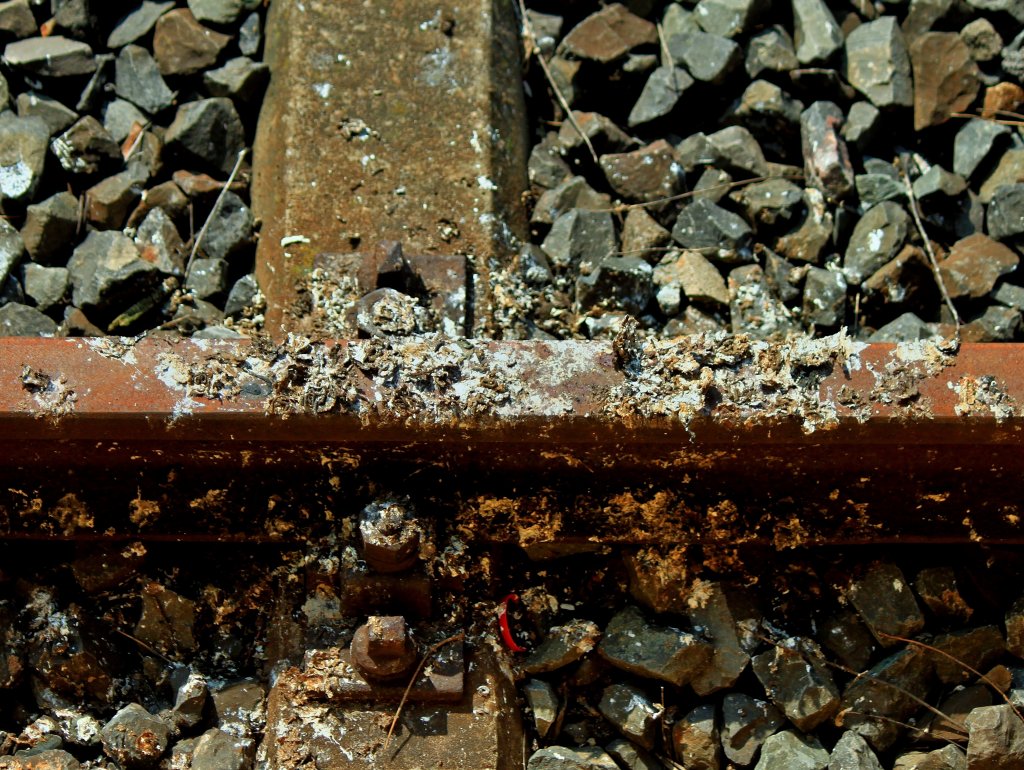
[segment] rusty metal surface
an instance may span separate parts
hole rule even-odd
[[[526,144],[523,99],[519,83],[519,49],[512,4],[498,0],[373,0],[361,2],[274,0],[267,25],[267,57],[273,72],[254,147],[253,208],[263,222],[257,257],[259,282],[268,299],[267,330],[277,335],[284,320],[293,331],[295,320],[287,317],[318,253],[355,251],[386,239],[402,240],[412,251],[430,254],[469,254],[481,259],[508,254],[510,236],[525,234],[525,214],[518,198],[526,187]]]
[[[691,446],[739,441],[812,444],[936,441],[954,443],[1021,443],[1019,403],[1024,395],[1024,351],[1018,345],[966,344],[956,355],[930,343],[864,346],[842,336],[775,346],[733,337],[699,336],[671,342],[648,342],[630,353],[601,342],[486,342],[427,337],[396,341],[373,340],[315,343],[294,337],[280,346],[264,341],[190,341],[105,339],[7,339],[0,367],[0,428],[7,441],[53,439],[312,442],[509,441],[541,445],[559,442],[673,442]]]

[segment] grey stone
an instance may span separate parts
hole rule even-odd
[[[216,728],[211,728],[199,736],[194,748],[190,768],[194,770],[250,770],[254,753],[253,742],[228,733]]]
[[[126,300],[132,302],[156,285],[159,279],[159,274],[155,266],[141,259],[133,241],[120,231],[92,231],[81,244],[75,248],[68,264],[73,291],[72,299],[75,305],[86,312],[116,310],[118,305]]]
[[[105,724],[100,733],[104,751],[110,758],[129,768],[140,767],[154,764],[163,754],[168,747],[170,739],[170,730],[166,722],[151,714],[142,706],[136,703],[131,703],[120,710]]]
[[[879,129],[881,117],[881,112],[871,103],[864,101],[858,101],[853,104],[848,111],[846,120],[841,129],[841,136],[849,143],[863,151],[874,141]]]
[[[550,746],[538,750],[529,757],[527,764],[527,770],[621,770],[615,762],[604,750],[598,747],[584,746],[573,748],[558,746]]]
[[[961,39],[969,50],[973,59],[978,62],[987,62],[996,60],[1000,56],[1004,43],[1003,38],[988,19],[982,17],[975,19],[964,26],[959,33]]]
[[[619,765],[627,770],[664,770],[664,765],[649,753],[624,739],[616,739],[605,746],[606,751]]]
[[[738,101],[731,109],[733,119],[752,133],[758,142],[775,157],[788,157],[790,149],[798,144],[800,131],[800,118],[805,106],[802,102],[792,97],[777,85],[764,80],[755,80],[748,85]]]
[[[874,752],[865,740],[854,731],[845,731],[834,746],[829,761],[828,770],[884,770]]]
[[[713,165],[720,160],[717,151],[703,132],[697,132],[687,137],[676,146],[676,151],[681,164],[688,173],[694,171],[702,165]]]
[[[1008,13],[1017,23],[1024,23],[1024,5],[1018,0],[965,0],[968,6],[982,12]]]
[[[790,311],[774,296],[763,270],[758,264],[740,266],[729,272],[728,283],[730,295],[730,306],[731,326],[734,334],[746,334],[756,339],[781,338],[795,329]]]
[[[911,589],[899,567],[888,562],[874,562],[861,577],[850,582],[847,593],[848,598],[883,648],[900,643],[889,636],[912,637],[924,628],[924,617]]]
[[[635,256],[644,258],[651,262],[658,262],[665,248],[671,241],[671,234],[664,228],[642,207],[634,207],[627,212],[621,234],[623,256]]]
[[[653,297],[652,267],[640,257],[610,257],[599,261],[590,271],[578,277],[576,284],[576,301],[583,312],[598,307],[610,310],[618,310],[638,316]],[[587,263],[581,263],[581,270],[585,270]]]
[[[231,40],[229,35],[219,33],[201,25],[187,8],[177,8],[162,15],[156,22],[153,43],[153,53],[162,75],[190,75],[212,67],[217,61],[221,52]]]
[[[0,286],[4,285],[13,268],[21,261],[25,248],[23,237],[9,222],[6,218],[0,218]]]
[[[714,149],[718,163],[728,172],[753,176],[764,176],[768,170],[761,147],[749,130],[741,126],[729,126],[706,136],[707,141]]]
[[[773,294],[784,303],[790,303],[802,295],[799,286],[806,272],[806,268],[798,268],[768,248],[762,245],[759,249],[755,246],[755,252],[763,254],[764,260],[763,268],[766,280]]]
[[[672,729],[672,744],[675,755],[688,770],[719,770],[721,763],[721,754],[720,735],[715,714],[715,707],[711,704],[701,704],[676,721]]]
[[[676,107],[687,90],[695,83],[687,70],[674,66],[664,66],[657,68],[650,74],[640,95],[627,118],[627,124],[631,127],[639,126],[669,115]]]
[[[57,324],[49,317],[35,308],[16,302],[9,302],[0,307],[0,337],[13,336],[54,336],[57,332]]]
[[[569,121],[565,121],[560,128],[558,136],[559,142],[566,152],[583,153],[586,149],[580,131],[588,138],[598,154],[623,152],[636,146],[635,141],[612,121],[604,115],[594,112],[572,111],[579,130]]]
[[[227,732],[237,735],[255,735],[263,731],[266,719],[266,689],[262,683],[249,679],[229,683],[211,693],[219,727]]]
[[[855,185],[858,197],[862,205],[869,207],[873,206],[884,201],[898,201],[906,198],[906,189],[900,180],[886,174],[872,173],[867,173],[855,176]]]
[[[672,231],[673,239],[685,248],[696,249],[707,255],[729,262],[747,261],[749,257],[749,246],[752,235],[749,225],[740,217],[710,201],[698,198],[683,208],[678,217]]]
[[[143,0],[141,5],[124,17],[113,29],[107,38],[107,48],[114,50],[135,42],[149,33],[162,15],[173,8],[175,4],[173,0],[156,1],[152,0]]]
[[[967,46],[956,33],[930,32],[919,36],[912,41],[910,53],[914,71],[914,127],[918,130],[943,123],[955,114],[963,112],[974,100],[980,88],[980,72]]]
[[[999,278],[1014,271],[1020,262],[1016,253],[1006,246],[985,235],[977,233],[954,243],[947,258],[939,263],[939,271],[949,293],[952,298],[967,297],[977,299],[985,296],[991,292]]]
[[[69,278],[68,269],[61,267],[46,267],[33,263],[29,263],[24,267],[23,278],[24,291],[27,297],[31,298],[39,310],[45,311],[63,301],[69,285]]]
[[[686,32],[701,31],[700,26],[692,11],[676,3],[671,3],[666,6],[662,19],[662,30],[666,39],[678,34]]]
[[[553,84],[558,87],[569,107],[576,103],[578,92],[582,92],[586,85],[582,74],[583,62],[576,60],[569,60],[557,55],[552,57],[548,64]]]
[[[847,283],[841,272],[812,266],[808,270],[804,285],[802,311],[804,321],[816,326],[831,327],[841,323],[845,317],[845,310]]]
[[[59,35],[53,35],[46,37],[33,37],[9,43],[4,50],[3,59],[10,66],[35,76],[54,77],[54,78],[89,74],[95,71],[96,67],[92,49],[86,43],[69,39]]]
[[[869,342],[904,342],[928,339],[936,335],[935,329],[929,324],[923,321],[913,312],[907,312],[879,328],[867,338]]]
[[[245,0],[187,0],[188,7],[197,20],[210,22],[216,25],[229,25],[235,23],[246,5]]]
[[[712,656],[708,664],[689,684],[697,695],[704,696],[732,686],[747,667],[751,657],[741,648],[737,627],[737,620],[734,616],[727,596],[721,584],[713,581],[704,581],[699,596],[691,597],[690,621],[695,629],[701,629],[712,645]],[[716,269],[715,276],[720,287],[723,304],[729,300],[724,280]],[[693,263],[704,258],[693,252],[685,252],[679,257]],[[704,261],[704,266],[714,268]]]
[[[994,193],[988,206],[986,219],[988,232],[991,237],[997,240],[1012,240],[1024,235],[1024,183],[1000,186]]]
[[[573,619],[564,624],[551,628],[540,644],[529,655],[522,663],[523,670],[530,674],[547,673],[564,667],[579,660],[594,649],[601,637],[601,631],[595,623],[580,619]]]
[[[672,36],[667,43],[667,47],[674,64],[684,66],[695,80],[716,84],[722,84],[743,62],[743,52],[738,44],[727,38],[703,32],[689,32]]]
[[[80,113],[95,113],[99,112],[103,101],[107,98],[112,83],[111,81],[116,57],[109,53],[95,55],[95,62],[96,68],[83,89],[75,106],[76,110]]]
[[[849,195],[854,186],[854,175],[847,146],[840,133],[844,115],[833,102],[816,101],[803,112],[800,118],[802,151],[807,182],[822,191],[830,200],[841,200]]]
[[[223,97],[215,97],[185,104],[180,106],[165,136],[165,150],[185,165],[195,165],[198,169],[217,171],[227,174],[235,165],[239,153],[244,147],[244,129],[231,100]]]
[[[969,732],[967,751],[967,766],[973,770],[1010,770],[1024,766],[1024,725],[1011,706],[1005,703],[1004,705],[975,708],[964,720]]]
[[[657,31],[654,24],[632,13],[624,5],[613,3],[592,14],[584,19],[565,35],[558,48],[559,53],[573,58],[590,60],[601,63],[609,63],[622,58],[631,50],[639,46],[657,43]]]
[[[8,0],[0,3],[0,33],[18,39],[30,37],[37,33],[38,28],[28,0]]]
[[[913,106],[914,95],[909,54],[896,18],[892,16],[885,16],[873,21],[862,24],[848,34],[845,46],[844,75],[850,84],[869,99],[878,109]]]
[[[5,200],[28,202],[33,198],[43,173],[49,140],[49,133],[46,124],[38,117],[18,117],[9,111],[0,112],[0,205]]]
[[[144,48],[134,45],[127,45],[119,52],[115,66],[115,91],[118,96],[134,104],[149,114],[157,114],[171,105],[175,96],[164,80],[152,55]]]
[[[797,59],[792,39],[789,34],[783,27],[776,25],[763,30],[752,36],[747,45],[745,64],[747,73],[752,80],[766,73],[785,73],[800,66]]]
[[[103,126],[116,142],[123,142],[131,132],[136,124],[142,126],[149,122],[147,117],[131,102],[118,98],[108,103],[104,109],[103,120]]]
[[[217,306],[209,302],[192,297],[190,301],[182,301],[175,312],[173,319],[180,322],[178,326],[179,330],[187,330],[188,326],[207,328],[219,326],[224,321],[224,314]]]
[[[153,264],[163,273],[180,277],[184,274],[185,258],[185,247],[178,230],[174,223],[162,208],[152,208],[137,229],[134,240],[142,259]]]
[[[0,111],[7,109],[10,99],[10,90],[9,85],[5,77],[0,73]]]
[[[748,185],[729,196],[734,200],[744,206],[748,219],[758,225],[767,226],[783,225],[792,222],[803,207],[803,190],[785,178],[774,178]]]
[[[640,676],[666,681],[678,686],[688,683],[701,669],[710,658],[711,650],[709,644],[691,634],[669,627],[656,626],[648,623],[637,609],[629,607],[616,614],[611,620],[605,630],[604,636],[598,648],[600,655],[612,665]]]
[[[981,203],[986,204],[990,203],[995,193],[1000,187],[1024,182],[1024,148],[1014,148],[1006,151],[1002,154],[996,167],[982,184],[979,190],[979,198]]]
[[[792,731],[784,731],[770,736],[763,742],[760,758],[754,770],[825,770],[829,761],[829,754],[813,736],[802,736]]]
[[[752,658],[751,666],[768,696],[796,727],[804,732],[810,732],[834,714],[840,702],[839,691],[827,667],[820,649],[810,639],[790,638],[772,646],[769,650]]]
[[[27,207],[25,221],[21,233],[26,250],[33,261],[43,264],[53,264],[66,254],[78,229],[79,211],[78,199],[70,192],[60,192],[41,202]]]
[[[772,5],[769,0],[700,0],[695,8],[693,13],[698,23],[704,31],[725,37],[734,38],[750,32]]]
[[[540,738],[545,738],[556,720],[559,710],[559,701],[553,686],[547,682],[530,678],[523,685],[523,691],[528,705],[532,712],[534,725]]]
[[[706,259],[698,251],[685,250],[666,255],[654,270],[653,279],[658,292],[659,304],[663,301],[663,291],[668,290],[665,297],[675,297],[675,313],[679,308],[683,298],[702,305],[728,305],[729,295],[725,280],[717,268]],[[668,310],[663,306],[663,311],[668,315],[675,315]]]
[[[855,613],[844,609],[825,620],[822,624],[819,639],[845,666],[858,672],[866,668],[877,647],[876,643],[864,624]]]
[[[818,65],[827,63],[842,47],[844,40],[842,31],[824,0],[792,0],[792,4],[795,32],[796,55],[800,63],[806,65]]]
[[[255,307],[259,294],[259,287],[254,274],[248,274],[238,279],[233,286],[229,293],[225,304],[224,311],[226,316],[236,316],[242,314],[246,310]]]
[[[991,157],[998,144],[1007,141],[1011,132],[1009,127],[990,121],[975,118],[967,121],[957,133],[954,142],[953,170],[965,178],[971,178],[976,171],[984,167]]]
[[[562,157],[555,133],[549,133],[543,140],[532,147],[528,163],[528,176],[532,185],[549,190],[556,187],[571,177],[572,173],[569,166]]]
[[[927,32],[937,27],[948,28],[962,22],[959,19],[964,15],[966,8],[961,0],[911,0],[909,10],[902,24],[902,30],[905,37],[909,40],[922,33]]]
[[[893,770],[968,770],[967,759],[963,751],[955,745],[949,745],[940,749],[928,752],[908,752],[897,757]]]
[[[100,171],[103,167],[121,160],[120,148],[115,140],[93,116],[87,115],[77,121],[68,129],[50,142],[50,148],[66,171],[77,174],[92,174]]]
[[[205,300],[222,295],[227,289],[228,267],[226,260],[213,258],[198,258],[193,261],[186,278],[185,289],[198,298]]]
[[[123,227],[129,213],[138,201],[142,192],[141,184],[131,171],[124,171],[104,179],[86,191],[86,220],[99,229],[119,229]]]
[[[610,212],[589,211],[575,208],[558,217],[541,246],[549,258],[553,267],[560,270],[577,267],[583,264],[593,266],[618,251],[618,247],[614,225]]]
[[[649,750],[653,749],[657,734],[656,730],[660,722],[661,713],[639,688],[625,684],[614,684],[604,688],[598,708],[608,721],[628,739]]]
[[[868,675],[854,679],[844,691],[840,709],[844,714],[843,725],[866,739],[876,751],[883,751],[889,748],[901,734],[901,728],[891,720],[904,722],[920,710],[920,701],[928,699],[932,668],[930,659],[920,648],[908,647],[881,661],[868,671]]]
[[[10,303],[23,303],[25,299],[24,293],[20,281],[13,273],[9,275],[4,283],[0,284],[0,306]]]
[[[51,0],[51,11],[53,15],[54,30],[68,32],[71,37],[78,39],[84,39],[89,36],[99,23],[98,3],[92,2],[92,0]]]
[[[997,305],[989,305],[982,314],[972,318],[965,324],[961,328],[965,342],[1009,342],[1016,339],[1021,329],[1021,311],[1014,307],[1004,307]]]
[[[970,669],[987,671],[1001,658],[1006,649],[1006,643],[1000,629],[992,625],[963,629],[938,635],[931,641],[931,645],[946,655],[933,653],[932,657],[935,673],[941,683],[951,685],[967,685],[974,677]],[[994,308],[1000,310],[1014,312],[1019,320],[1019,311],[1007,308]]]
[[[536,224],[552,224],[561,216],[573,209],[607,212],[611,207],[610,197],[606,194],[596,192],[582,176],[574,176],[542,194],[538,200],[530,221]]]
[[[239,28],[238,37],[238,44],[240,52],[246,56],[256,56],[259,52],[262,41],[262,23],[259,13],[254,11],[246,16]]]
[[[269,80],[269,67],[264,63],[254,61],[247,56],[232,58],[221,67],[204,73],[203,82],[210,95],[216,97],[228,97],[240,104],[251,104],[260,101]]]
[[[543,251],[535,244],[523,244],[517,254],[514,264],[515,272],[530,286],[543,286],[552,282],[553,276],[548,260]]]
[[[182,666],[174,669],[171,675],[171,681],[175,689],[175,697],[172,713],[177,721],[186,728],[194,728],[202,720],[203,712],[209,699],[209,691],[205,677],[194,670]]]
[[[920,202],[927,204],[935,199],[959,197],[967,188],[967,182],[962,176],[950,172],[938,165],[933,165],[912,183],[913,192]]]
[[[843,264],[844,272],[849,283],[857,285],[897,255],[906,239],[909,226],[909,218],[904,209],[894,202],[886,201],[872,207],[860,218],[850,238],[846,251]]]
[[[210,217],[207,231],[201,243],[201,248],[207,257],[229,260],[245,250],[253,241],[254,216],[239,196],[230,191],[226,191],[215,213]]]
[[[654,202],[674,195],[681,190],[684,179],[683,171],[677,160],[672,146],[662,138],[634,152],[602,155],[599,164],[610,187],[627,201]]]
[[[17,95],[16,102],[17,110],[19,117],[40,117],[48,127],[50,136],[62,132],[79,119],[79,115],[56,100],[39,93],[28,91]]]
[[[532,9],[527,9],[526,14],[533,32],[534,37],[541,52],[547,56],[551,56],[554,52],[558,41],[562,35],[562,29],[564,22],[564,17],[556,14],[543,13]]]
[[[768,703],[739,693],[730,693],[725,696],[722,702],[722,720],[721,737],[724,753],[731,762],[744,766],[752,764],[766,739],[777,731],[784,722],[784,717],[775,707]]]
[[[805,262],[817,263],[825,249],[831,241],[834,223],[831,211],[826,205],[823,194],[815,188],[806,188],[803,193],[805,212],[801,220],[794,229],[779,238],[775,244],[775,250],[788,259]]]
[[[709,166],[703,171],[693,187],[691,196],[694,200],[701,199],[717,204],[727,197],[730,190],[734,188],[733,178],[729,173],[713,166]]]

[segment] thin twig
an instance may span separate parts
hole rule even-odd
[[[964,119],[980,119],[995,123],[1000,125],[1013,126],[1017,127],[1024,126],[1024,119],[999,119],[980,114],[964,113],[952,113],[952,117]],[[1015,115],[1018,113],[1012,113],[1007,111],[999,110],[995,114],[1008,114]]]
[[[239,152],[234,166],[227,180],[221,190],[214,204],[203,225],[195,239],[186,265],[185,276],[187,277],[198,250],[211,222],[217,213],[241,166],[248,149],[244,148]]]
[[[160,658],[170,665],[173,666],[180,665],[145,642],[130,634],[119,629],[115,628],[114,631],[124,637],[132,641],[142,648],[155,656]]]
[[[931,727],[923,729],[918,726],[880,714],[876,714],[849,709],[839,713],[841,718],[847,715],[859,716],[893,724],[921,735],[929,735],[931,732]],[[951,732],[958,732],[956,728],[958,723],[949,720],[949,724],[953,726]],[[961,731],[965,739],[967,736],[966,731]],[[944,739],[949,743],[954,743],[948,739]]]
[[[940,655],[955,663],[976,676],[998,693],[1005,703],[1010,706],[1016,716],[1024,723],[1024,715],[1000,687],[985,674],[972,667],[962,660],[947,652],[935,646],[916,640],[882,632],[878,632],[880,636],[910,644]]]
[[[952,315],[955,326],[956,340],[959,341],[961,320],[949,294],[944,281],[941,275],[938,262],[927,233],[924,228],[919,209],[918,202],[905,168],[902,173],[902,177],[907,194],[913,219],[923,242],[924,249],[929,259],[933,274],[944,302]]]
[[[434,645],[427,650],[409,681],[393,716],[383,747],[383,751],[387,750],[391,738],[411,690],[428,661],[443,647],[454,642],[463,640],[465,636],[465,631],[460,632],[444,639]]]
[[[518,0],[520,14],[527,58],[534,57],[538,62],[555,96],[570,122],[579,134],[587,148],[595,164],[599,163],[596,151],[590,139],[579,124],[571,108],[555,81],[553,75],[538,46],[535,35],[528,17],[524,0]]]
[[[805,178],[803,174],[781,174],[754,177],[723,183],[654,200],[628,204],[623,204],[607,209],[596,209],[596,211],[604,211],[612,213],[621,213],[636,208],[645,208],[691,198],[701,194],[723,189],[728,190],[775,179],[784,179],[788,180]]]

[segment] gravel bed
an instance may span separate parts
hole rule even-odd
[[[526,45],[533,53],[526,82],[537,127],[529,167],[533,198],[531,243],[519,256],[515,284],[498,287],[509,308],[509,336],[601,337],[613,334],[628,313],[652,334],[669,336],[718,329],[767,339],[795,333],[827,334],[845,326],[861,340],[893,341],[952,335],[958,315],[963,341],[1019,340],[1024,294],[1016,271],[1024,225],[1024,147],[1017,108],[1024,99],[1024,12],[1018,2],[946,1],[703,0],[699,2],[562,3],[528,0]]]
[[[261,62],[264,4],[256,0],[153,0],[101,3],[84,0],[10,0],[0,3],[0,298],[0,335],[68,336],[159,332],[233,338],[260,325],[262,300],[252,272],[256,224],[248,207],[249,163],[239,155],[250,146],[269,69]]]

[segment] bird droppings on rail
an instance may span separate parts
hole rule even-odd
[[[37,417],[48,419],[56,423],[64,417],[73,413],[78,396],[73,388],[69,386],[65,377],[61,374],[55,377],[25,365],[21,375],[21,386],[24,391],[32,396],[35,406],[30,408]]]
[[[1005,386],[992,376],[971,377],[965,375],[956,383],[948,383],[949,388],[955,392],[960,399],[953,408],[958,416],[984,416],[991,415],[998,422],[1002,422],[1013,417],[1016,413],[1016,405],[1013,397],[1006,392]]]

